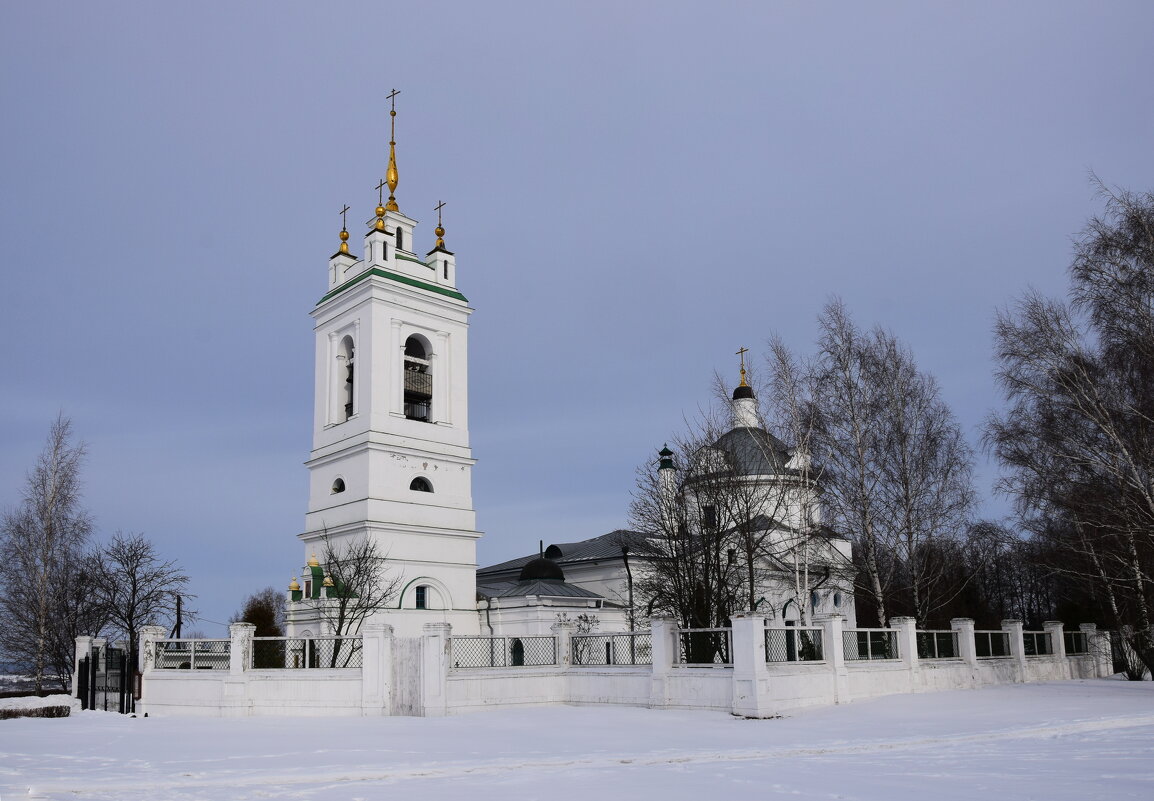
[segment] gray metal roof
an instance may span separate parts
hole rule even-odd
[[[601,599],[600,595],[584,588],[561,581],[534,579],[520,582],[498,593],[495,597],[517,597],[536,596],[586,598]]]
[[[628,530],[620,529],[598,537],[578,542],[553,544],[549,546],[550,558],[560,565],[622,558],[622,545],[629,547],[632,553],[640,553],[646,540],[642,535]],[[493,579],[499,580],[500,574],[509,573],[517,576],[522,566],[539,557],[537,553],[478,569],[478,579],[489,578],[491,584]],[[553,556],[554,548],[561,552]]]

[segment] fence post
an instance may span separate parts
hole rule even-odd
[[[443,716],[447,714],[447,682],[451,628],[451,624],[442,621],[423,624],[422,650],[421,695],[421,713],[425,716]]]
[[[766,663],[765,642],[766,617],[762,614],[752,611],[741,611],[731,615],[732,634],[733,686],[733,714],[751,718],[762,718],[772,716],[768,686],[769,676]]]
[[[1103,678],[1111,676],[1113,671],[1112,653],[1108,633],[1097,631],[1097,625],[1092,623],[1080,624],[1079,629],[1086,635],[1088,652],[1092,655],[1095,665],[1095,672],[1098,677]]]
[[[558,666],[566,667],[572,664],[572,636],[577,624],[570,620],[559,620],[549,627],[555,639],[556,655],[556,662]]]
[[[652,615],[650,622],[651,638],[651,674],[650,707],[665,707],[668,703],[668,684],[676,652],[675,638],[677,634],[677,627],[671,615]]]
[[[167,630],[160,626],[142,626],[138,632],[139,663],[141,667],[141,674],[147,676],[155,667],[155,651],[154,642],[166,638]]]
[[[975,621],[971,618],[953,618],[950,622],[952,630],[957,633],[959,655],[970,668],[977,668],[977,659],[975,637]]]
[[[1025,625],[1019,620],[1002,620],[1001,629],[1009,634],[1010,652],[1017,664],[1019,676],[1018,681],[1025,682],[1027,678],[1023,630]]]
[[[71,695],[78,698],[79,686],[79,678],[81,667],[81,660],[90,656],[92,648],[93,637],[89,636],[77,636],[75,645],[74,666],[72,674]]]
[[[920,660],[917,645],[917,626],[915,617],[901,616],[890,618],[890,628],[897,630],[899,657],[908,669],[909,691],[914,691],[916,687],[916,680],[920,670]]]
[[[1064,624],[1060,621],[1047,621],[1043,623],[1043,628],[1049,635],[1053,657],[1064,661],[1066,657],[1066,652],[1064,640]],[[1067,679],[1069,676],[1069,671],[1067,670]]]
[[[230,645],[230,652],[229,671],[230,675],[238,675],[250,669],[253,650],[253,639],[255,635],[255,624],[239,622],[229,625]]]
[[[368,622],[362,628],[362,666],[361,670],[362,690],[362,716],[378,716],[386,714],[391,709],[393,629],[391,625],[379,622]]]
[[[851,699],[849,691],[848,672],[845,661],[844,646],[845,617],[840,614],[833,614],[820,621],[824,629],[823,636],[826,640],[824,651],[828,664],[833,672],[834,704],[848,703]]]

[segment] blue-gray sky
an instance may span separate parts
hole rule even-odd
[[[1071,238],[1100,207],[1087,173],[1132,190],[1154,188],[1154,3],[978,3],[302,3],[8,3],[0,11],[0,305],[0,505],[12,503],[58,409],[90,447],[85,497],[103,536],[119,529],[144,532],[190,571],[205,620],[222,622],[253,589],[285,586],[299,566],[311,429],[312,333],[308,312],[322,293],[344,202],[358,223],[369,218],[387,158],[387,91],[398,87],[398,201],[421,225],[418,244],[432,246],[433,205],[444,199],[447,244],[458,256],[460,286],[474,307],[470,361],[471,420],[481,563],[497,562],[549,542],[593,537],[625,523],[635,468],[709,401],[713,372],[734,373],[733,352],[744,344],[760,356],[773,333],[809,351],[820,306],[839,294],[862,325],[884,324],[911,345],[971,435],[999,400],[991,375],[990,330],[994,310],[1031,286],[1056,295],[1065,288]],[[980,480],[987,499],[993,469],[982,459]]]

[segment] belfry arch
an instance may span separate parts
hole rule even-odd
[[[432,368],[432,349],[428,340],[422,336],[414,334],[405,340],[403,363],[403,374],[404,412],[406,418],[426,422],[432,422],[433,375]]]

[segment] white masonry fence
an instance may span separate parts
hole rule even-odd
[[[841,703],[888,694],[977,687],[992,684],[1107,676],[1111,669],[1108,635],[1089,624],[1068,632],[1057,622],[1046,623],[1041,631],[1024,631],[1021,621],[1004,620],[999,631],[975,631],[972,619],[954,619],[949,630],[918,630],[912,618],[893,618],[888,628],[846,628],[842,616],[832,616],[813,626],[779,626],[754,612],[734,615],[731,628],[679,629],[671,618],[656,616],[647,631],[576,633],[573,622],[555,623],[550,636],[453,636],[447,623],[427,623],[420,638],[397,638],[387,624],[366,624],[356,637],[254,638],[251,624],[232,624],[229,639],[167,639],[163,629],[147,626],[141,633],[142,695],[138,710],[151,714],[219,715],[443,715],[478,709],[551,704],[612,704],[666,708],[706,708],[752,717],[774,716],[800,707]],[[88,639],[79,638],[77,659]]]

